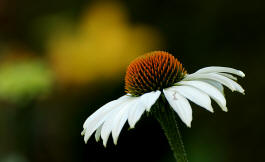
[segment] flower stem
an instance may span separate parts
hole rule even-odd
[[[172,109],[167,102],[166,103],[163,99],[164,96],[161,96],[156,105],[157,105],[153,110],[154,115],[160,124],[167,138],[172,151],[177,162],[188,162],[186,153],[184,147],[181,137],[180,132],[178,128],[177,122],[175,118],[175,114]]]

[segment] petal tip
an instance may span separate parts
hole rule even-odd
[[[239,71],[239,75],[242,77],[245,77],[245,74],[241,71]]]
[[[135,123],[131,122],[133,121],[128,120],[128,121],[130,128],[128,129],[134,129],[135,127]]]
[[[81,132],[81,136],[84,136],[85,134],[85,129]]]
[[[209,111],[212,113],[214,113],[214,110],[211,104],[209,107]]]
[[[225,106],[222,110],[225,112],[228,112],[227,106],[226,108]]]
[[[185,123],[188,128],[191,128],[191,124],[192,120],[190,121],[186,121]]]
[[[136,124],[135,122],[134,124],[132,124],[131,128],[134,129]]]

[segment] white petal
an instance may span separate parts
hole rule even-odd
[[[101,137],[103,141],[103,145],[106,147],[109,136],[111,132],[115,126],[114,123],[114,119],[119,117],[119,116],[123,115],[123,114],[118,113],[127,108],[127,104],[128,105],[135,99],[134,97],[130,97],[126,102],[124,102],[118,106],[118,107],[114,109],[108,114],[104,123],[102,127],[101,133]]]
[[[134,103],[134,106],[132,106],[129,112],[129,114],[128,121],[131,128],[135,128],[134,127],[137,122],[141,117],[145,110],[147,111],[151,111],[150,110],[153,105],[157,100],[159,97],[161,93],[160,91],[154,91],[156,92],[151,92],[143,94],[142,96],[138,97],[140,99]]]
[[[109,113],[119,105],[124,102],[125,102],[130,98],[132,97],[125,95],[116,100],[110,102],[106,104],[100,108],[94,113],[90,116],[88,117],[83,126],[84,130],[83,129],[82,135],[85,135],[84,140],[86,143],[90,137],[96,129],[98,129],[105,120]]]
[[[137,98],[133,97],[133,100],[128,103],[125,107],[118,112],[116,116],[113,120],[113,124],[112,135],[114,144],[117,144],[117,141],[120,133],[122,129],[122,128],[126,122],[128,118],[128,114],[130,109],[134,106],[135,102],[136,100],[137,102]]]
[[[100,140],[100,136],[102,127],[102,125],[96,130],[95,137],[95,138],[97,142]]]
[[[211,73],[217,73],[221,72],[234,74],[242,77],[245,77],[245,75],[242,71],[227,67],[211,66],[210,67],[206,67],[199,70],[194,73],[200,74]]]
[[[115,114],[123,108],[124,107],[119,106],[119,107],[110,113],[109,113],[107,118],[104,123],[102,127],[101,133],[101,137],[103,141],[103,145],[106,147],[109,136],[113,127],[113,118],[115,118]]]
[[[226,100],[222,93],[216,88],[213,86],[205,82],[201,81],[182,81],[178,83],[180,84],[189,85],[195,87],[199,89],[207,94],[216,101],[217,104],[221,107],[223,111],[227,111],[226,102]]]
[[[222,84],[216,81],[207,79],[201,79],[201,81],[205,82],[215,87],[216,88],[224,95],[224,88]]]
[[[224,76],[228,78],[236,81],[237,79],[237,78],[230,74],[224,73],[216,73],[223,76]]]
[[[128,122],[130,126],[130,128],[134,128],[135,126],[135,125],[140,118],[144,112],[145,111],[145,107],[141,101],[140,103],[140,97],[137,98],[139,98],[134,104],[129,111],[128,118]]]
[[[190,105],[187,99],[186,99],[175,91],[175,90],[171,88],[167,88],[163,90],[164,93],[166,98],[170,105],[179,116],[182,121],[189,127],[191,126],[192,116],[192,110]]]
[[[211,112],[213,112],[213,109],[211,105],[211,101],[208,95],[203,92],[202,91],[197,89],[192,86],[187,85],[183,85],[179,86],[174,86],[171,88],[177,91],[177,92],[186,98],[190,100],[196,104],[202,107]]]
[[[244,90],[239,84],[232,80],[228,78],[221,75],[212,73],[208,74],[197,74],[193,73],[193,74],[188,75],[183,79],[184,81],[193,80],[207,79],[214,80],[223,84],[229,88],[229,89],[233,91],[237,91],[241,93],[244,93]]]
[[[228,82],[229,81],[235,88],[235,91],[237,91],[244,94],[244,90],[241,86],[241,84],[240,86],[237,82],[233,81],[236,79],[232,80],[231,79],[233,79],[233,75],[232,78],[230,78],[232,77],[228,75],[230,74],[223,75],[217,74],[215,74],[220,76],[224,78],[222,79],[226,78]]]
[[[126,100],[131,96],[125,95],[121,97],[116,100],[114,100],[110,102],[109,102],[101,107],[95,112],[87,118],[83,125],[83,128],[86,128],[87,126],[88,125],[94,120],[107,113],[112,110],[112,107],[114,107],[119,104],[125,100]]]
[[[150,110],[153,105],[157,100],[159,97],[161,93],[158,89],[157,91],[150,92],[145,94],[141,96],[140,97],[141,102],[142,102],[146,109],[146,111],[150,111]]]

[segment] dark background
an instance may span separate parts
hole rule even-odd
[[[264,107],[265,73],[265,6],[262,0],[243,1],[239,0],[164,1],[152,0],[100,1],[70,0],[0,0],[0,69],[12,68],[21,63],[26,65],[37,60],[42,64],[30,67],[33,72],[17,70],[14,75],[8,71],[3,75],[0,71],[0,162],[56,162],[87,161],[91,162],[114,161],[152,161],[156,162],[175,161],[161,129],[157,122],[151,117],[144,116],[134,130],[128,130],[128,124],[122,131],[117,146],[113,146],[111,137],[106,149],[101,142],[97,143],[92,136],[86,145],[81,135],[82,125],[86,118],[98,108],[108,102],[124,94],[124,88],[123,77],[130,60],[135,57],[149,51],[156,50],[165,50],[171,53],[181,61],[190,74],[200,68],[213,65],[232,67],[243,71],[247,76],[243,79],[239,79],[239,83],[245,88],[246,96],[226,90],[228,113],[222,112],[218,106],[214,103],[215,113],[211,114],[193,104],[193,120],[191,128],[187,128],[180,122],[180,126],[189,161],[194,162],[236,162],[264,161],[265,146],[265,111]],[[89,36],[83,38],[82,27],[86,28],[83,18],[87,11],[92,18],[88,19],[87,23],[101,24],[101,29],[89,30]],[[38,84],[33,89],[31,81],[21,82],[20,78],[25,78],[25,74],[43,76],[46,84]],[[81,54],[85,54],[88,61],[93,57],[87,64],[79,63]],[[49,73],[39,72],[35,73],[34,68],[44,66]],[[131,34],[137,26],[144,26],[145,30]],[[105,36],[104,31],[113,31],[113,36]],[[111,10],[98,7],[107,5],[114,6]],[[96,16],[102,13],[106,17],[101,20]],[[97,6],[97,12],[91,14],[93,6]],[[105,49],[109,44],[114,53]],[[119,41],[128,43],[119,47]],[[126,17],[116,21],[117,16]],[[114,47],[111,43],[116,41],[118,45]],[[102,32],[102,39],[96,40]],[[102,71],[93,73],[93,69]],[[113,71],[112,67],[120,64]],[[8,88],[5,83],[12,83]],[[107,15],[114,15],[111,19]],[[70,63],[76,61],[78,65]],[[147,33],[147,37],[141,37]],[[59,34],[62,30],[63,36]],[[19,86],[17,90],[14,85]]]

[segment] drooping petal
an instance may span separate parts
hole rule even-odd
[[[184,85],[180,86],[174,86],[171,88],[177,91],[177,92],[186,98],[190,100],[196,104],[202,107],[211,112],[213,112],[213,109],[211,105],[211,101],[209,96],[205,93],[200,90],[197,89],[192,86],[187,85]]]
[[[108,115],[106,120],[104,121],[101,132],[101,139],[102,137],[104,147],[106,147],[108,139],[109,139],[109,136],[111,132],[113,125],[113,118],[114,118],[116,113],[123,108],[121,107],[123,106],[119,106],[118,108],[114,110],[110,113]]]
[[[210,84],[206,82],[202,81],[182,81],[180,82],[179,83],[179,84],[188,85],[192,86],[198,89],[199,89],[210,96],[213,100],[215,100],[217,104],[221,107],[223,111],[227,111],[226,102],[226,100],[222,93],[216,88]]]
[[[140,97],[139,100],[135,102],[133,107],[131,107],[131,109],[129,111],[128,118],[128,122],[130,126],[130,128],[134,128],[135,126],[135,125],[140,118],[144,112],[145,111],[145,107],[141,101],[140,102]]]
[[[217,73],[219,74],[215,74],[218,75],[222,77],[223,77],[223,79],[225,78],[235,87],[235,91],[237,91],[243,94],[244,94],[244,90],[241,85],[240,86],[237,82],[233,81],[236,80],[232,78],[234,77],[228,74],[224,75],[225,74],[221,74]]]
[[[84,140],[86,143],[96,129],[98,129],[102,124],[103,123],[110,112],[117,108],[117,106],[127,101],[131,96],[125,95],[116,100],[110,102],[106,104],[100,108],[94,113],[90,116],[88,117],[83,126],[84,129],[81,134],[84,135],[85,135]]]
[[[130,107],[131,102],[135,100],[135,98],[134,97],[130,97],[127,101],[121,104],[115,109],[108,114],[104,123],[102,127],[101,133],[101,137],[103,141],[103,145],[106,147],[109,136],[111,132],[115,126],[114,119],[117,118],[122,117],[122,115],[126,115],[128,114],[119,113],[122,112],[128,108],[129,105]]]
[[[125,95],[117,99],[110,102],[109,102],[101,107],[95,112],[87,118],[83,125],[83,129],[84,128],[88,125],[91,123],[89,122],[91,122],[97,118],[98,118],[103,115],[107,113],[111,110],[112,110],[112,107],[116,107],[114,106],[118,105],[129,98],[131,96]]]
[[[123,109],[118,112],[116,116],[113,120],[113,123],[112,136],[114,144],[116,145],[117,143],[118,138],[121,131],[128,118],[129,111],[134,105],[136,100],[137,102],[138,98],[134,97],[132,97],[132,101],[127,104]]]
[[[200,79],[200,80],[209,84],[215,87],[216,88],[224,95],[224,88],[222,84],[214,80],[206,79]]]
[[[211,66],[210,67],[206,67],[199,70],[194,73],[200,74],[213,73],[218,73],[220,72],[225,73],[229,73],[237,75],[241,77],[245,77],[245,75],[242,71],[227,67]]]
[[[138,98],[140,99],[134,103],[136,104],[129,110],[129,113],[128,122],[131,128],[134,128],[135,125],[140,118],[144,112],[145,110],[149,112],[152,106],[157,100],[159,97],[161,93],[160,91],[154,91],[156,92],[151,92],[144,94]]]
[[[191,126],[192,116],[192,110],[190,105],[187,99],[182,96],[181,95],[177,93],[177,91],[171,88],[167,88],[163,90],[164,93],[166,98],[170,105],[178,115],[183,122],[189,127]]]
[[[96,130],[95,137],[95,138],[97,142],[100,140],[100,136],[102,127],[102,125]]]
[[[146,109],[147,112],[148,110],[148,113],[155,102],[156,102],[159,97],[161,93],[158,89],[157,91],[150,92],[145,94],[140,97],[141,102],[142,102]]]
[[[226,77],[233,80],[237,81],[237,78],[230,74],[224,73],[216,73],[218,74]]]
[[[231,90],[233,91],[237,91],[241,93],[244,93],[244,90],[239,84],[232,80],[224,76],[217,74],[212,73],[206,74],[198,74],[195,73],[188,75],[182,80],[186,81],[193,80],[208,79],[216,81],[221,83],[226,86]]]

